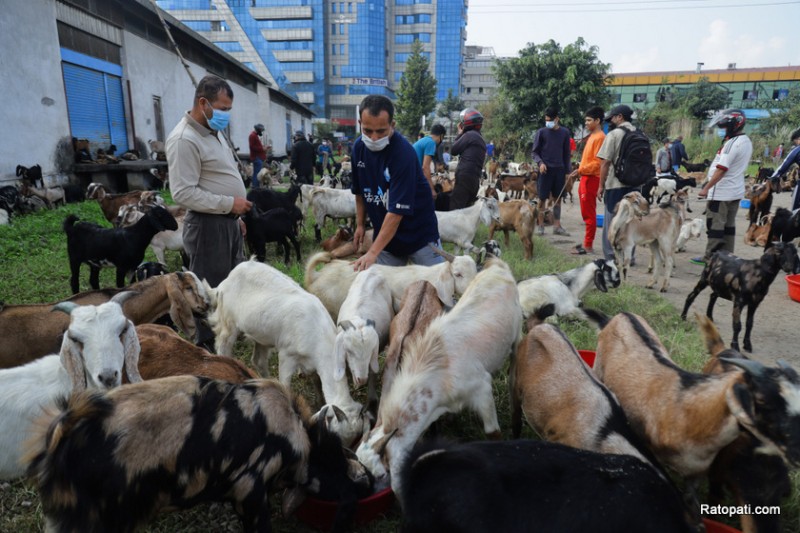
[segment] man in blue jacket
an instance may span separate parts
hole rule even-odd
[[[793,147],[783,162],[775,171],[771,177],[773,181],[781,179],[779,178],[787,173],[790,167],[795,163],[800,165],[800,129],[797,129],[792,133],[791,140]],[[800,180],[795,186],[792,193],[792,197],[790,209],[793,211],[800,209],[800,194],[798,194],[798,188],[800,188]]]
[[[354,236],[356,248],[363,242],[367,215],[375,228],[373,244],[365,255],[353,263],[355,271],[365,270],[375,263],[400,267],[410,262],[422,265],[434,265],[444,260],[427,245],[440,246],[438,227],[430,186],[424,176],[413,147],[402,135],[394,130],[394,106],[388,98],[378,95],[368,95],[360,104],[360,125],[362,134],[355,142],[352,153],[352,182],[351,191],[356,197],[356,210],[357,226]]]
[[[560,221],[561,207],[561,201],[564,191],[566,174],[570,169],[570,130],[560,125],[559,112],[556,108],[548,108],[545,112],[545,127],[538,130],[535,135],[532,151],[532,157],[538,168],[538,188],[540,203],[538,222],[540,235],[544,235],[544,207],[551,196],[554,200],[553,210],[554,220],[554,234],[568,236],[569,234],[561,225]]]
[[[670,152],[673,170],[677,173],[683,160],[689,160],[685,147],[682,142],[683,136],[678,135],[674,140],[670,148]]]

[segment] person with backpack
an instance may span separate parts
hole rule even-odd
[[[616,105],[605,115],[604,120],[610,124],[609,131],[597,155],[602,161],[600,169],[600,189],[598,195],[605,204],[602,238],[603,254],[607,260],[614,260],[614,250],[608,239],[608,230],[617,204],[628,193],[641,190],[642,185],[653,177],[652,153],[649,140],[643,132],[631,124],[633,111],[628,105]]]
[[[745,175],[753,150],[751,140],[744,132],[745,116],[740,109],[728,109],[721,112],[711,119],[707,128],[718,128],[724,137],[723,144],[709,167],[706,184],[698,194],[698,198],[707,198],[706,211],[707,243],[704,256],[691,259],[694,264],[705,265],[713,253],[719,250],[734,251],[736,228],[736,215],[739,208],[739,204],[745,193]]]

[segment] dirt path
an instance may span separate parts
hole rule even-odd
[[[797,342],[800,325],[798,318],[799,304],[788,297],[785,273],[780,272],[770,288],[769,293],[756,312],[751,338],[754,348],[752,357],[765,363],[774,363],[779,359],[783,359],[800,369],[800,353],[797,349]],[[662,295],[681,312],[686,298],[696,284],[704,267],[690,263],[690,258],[703,255],[707,238],[703,235],[700,240],[689,240],[686,251],[675,255],[675,266],[668,291]],[[571,237],[554,237],[551,227],[547,227],[546,240],[568,253],[577,243],[582,242],[584,227],[576,194],[574,204],[566,203],[562,210],[562,225],[571,233]],[[761,256],[762,249],[745,245],[743,239],[747,226],[747,210],[740,208],[737,218],[736,254],[748,260]],[[732,304],[726,300],[718,299],[714,311],[715,321],[725,341],[730,342],[732,335]],[[647,270],[650,254],[649,250],[638,247],[637,252],[637,265],[628,271],[628,282],[644,286],[650,278]],[[711,290],[706,289],[696,299],[689,311],[689,317],[695,312],[705,312]],[[705,201],[697,201],[696,194],[697,190],[692,191],[690,206],[694,212],[688,216],[704,218]],[[789,206],[791,194],[783,193],[774,197],[773,209]],[[600,227],[594,245],[595,251],[601,254]],[[746,314],[742,314],[742,332],[739,340],[742,345]],[[602,204],[598,203],[598,211],[602,210]]]

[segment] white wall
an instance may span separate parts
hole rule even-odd
[[[124,76],[131,81],[131,98],[136,136],[145,141],[156,138],[156,125],[153,104],[153,96],[161,96],[165,136],[169,134],[185,113],[193,106],[194,87],[185,69],[175,54],[128,32],[124,32]],[[248,151],[248,137],[255,123],[269,124],[269,91],[259,83],[259,92],[255,93],[230,81],[234,94],[234,103],[231,118],[231,140],[243,153]],[[193,74],[198,81],[208,72],[196,64],[189,62]]]
[[[0,181],[16,179],[15,170],[18,164],[29,166],[40,164],[45,175],[55,173],[53,158],[58,141],[70,135],[65,92],[62,75],[55,14],[55,3],[51,0],[27,0],[3,3],[0,19],[0,48],[2,56],[0,63],[0,86],[6,96],[2,109],[4,122],[1,126],[0,159]]]

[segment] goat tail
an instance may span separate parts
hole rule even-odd
[[[305,288],[308,288],[315,280],[317,276],[316,267],[321,264],[327,264],[331,262],[333,258],[331,254],[327,252],[319,252],[310,257],[306,265],[304,279]]]
[[[711,319],[704,315],[695,312],[695,317],[702,335],[704,339],[706,348],[709,354],[714,358],[727,349],[722,339],[718,329]]]
[[[529,331],[534,327],[542,323],[549,317],[555,314],[555,303],[549,303],[545,305],[538,308],[533,311],[527,322],[527,326]]]
[[[594,323],[601,330],[606,327],[610,320],[608,316],[601,312],[597,310],[588,308],[582,308],[583,312],[589,320]]]
[[[66,448],[65,438],[78,430],[82,422],[89,418],[105,418],[110,415],[113,408],[112,404],[98,391],[75,393],[70,397],[63,397],[57,400],[56,405],[45,408],[43,414],[34,422],[25,448],[29,451],[22,457],[22,462],[28,465],[28,476],[38,480],[38,486],[48,485],[58,480],[50,479],[53,474],[52,465],[63,463],[62,454]],[[96,436],[85,435],[89,439]]]
[[[71,214],[66,217],[62,226],[63,230],[68,234],[75,224],[80,219],[76,215]]]

